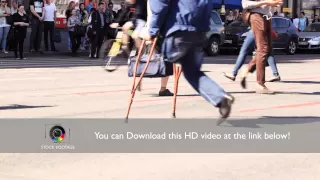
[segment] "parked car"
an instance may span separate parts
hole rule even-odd
[[[211,19],[211,23],[210,25],[211,29],[208,33],[207,31],[207,38],[209,39],[208,43],[205,47],[205,49],[208,55],[210,56],[214,56],[219,54],[220,48],[224,41],[224,24],[221,19],[219,14],[216,11],[212,11]]]
[[[276,16],[272,17],[272,25],[274,30],[277,34],[279,38],[273,38],[273,49],[279,49],[283,50],[288,54],[295,54],[296,50],[297,50],[298,38],[298,32],[294,25],[293,24],[290,19],[282,17],[281,17]],[[232,49],[239,50],[241,47],[246,37],[246,33],[248,32],[249,28],[249,26],[244,24],[241,20],[236,20],[238,21],[235,21],[225,28],[225,38],[223,46],[221,46],[221,49]]]
[[[313,23],[306,27],[307,28],[303,31],[298,33],[299,38],[298,49],[320,49],[320,23]]]

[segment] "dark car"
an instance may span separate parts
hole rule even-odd
[[[273,30],[277,33],[278,37],[279,38],[273,38],[273,48],[275,49],[279,49],[284,50],[287,54],[291,54],[291,55],[295,53],[297,49],[298,39],[298,32],[294,25],[293,24],[290,19],[282,17],[274,16],[276,17],[272,17],[272,22]],[[228,25],[225,29],[225,38],[224,43],[221,49],[232,49],[239,50],[241,47],[243,43],[246,36],[246,32],[250,31],[249,30],[249,26],[244,24],[241,20],[237,20]]]

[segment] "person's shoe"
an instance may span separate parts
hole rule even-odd
[[[35,49],[31,49],[29,50],[31,53],[35,52]]]
[[[21,59],[17,57],[14,59],[19,60]]]
[[[9,52],[4,49],[1,51],[6,54]]]
[[[236,78],[237,77],[231,74],[225,73],[226,72],[223,73],[225,77],[233,81],[235,81]]]
[[[166,89],[163,91],[159,91],[159,96],[173,96],[174,94],[169,91],[171,90]]]
[[[226,95],[225,95],[224,99],[220,102],[218,106],[219,108],[219,112],[221,116],[221,119],[218,120],[217,125],[219,125],[225,121],[229,116],[231,112],[232,107],[231,109],[233,103],[234,103],[235,98],[232,96],[228,94]]]
[[[19,58],[22,60],[26,60],[26,57],[21,57],[23,58]]]
[[[272,95],[276,93],[275,92],[270,90],[266,87],[259,87],[256,91],[257,94],[268,94]]]
[[[268,81],[270,82],[274,82],[281,81],[281,80],[280,76],[275,76]]]

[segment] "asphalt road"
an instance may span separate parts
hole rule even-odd
[[[314,154],[0,154],[0,180],[43,180],[64,179],[125,180],[129,179],[136,180],[180,180],[232,180],[320,180],[320,154]],[[128,78],[126,66],[121,66],[116,72],[108,73],[103,69],[104,61],[89,59],[85,56],[78,58],[64,56],[48,55],[31,56],[23,61],[1,57],[0,74],[0,118],[109,118],[124,117],[129,96],[132,79]],[[318,54],[297,54],[293,56],[281,55],[276,55],[282,82],[266,83],[269,88],[276,91],[276,95],[271,96],[255,94],[254,74],[249,76],[248,89],[241,89],[239,82],[231,82],[222,76],[221,72],[231,72],[236,55],[224,55],[206,58],[203,70],[220,85],[237,98],[231,116],[234,121],[240,118],[260,118],[266,116],[276,118],[274,123],[266,123],[267,126],[286,126],[290,127],[290,123],[285,124],[277,123],[276,119],[283,117],[320,117],[320,77],[319,73],[320,59]],[[135,118],[171,118],[172,97],[156,97],[160,86],[160,79],[143,79],[142,91],[137,93],[131,112],[130,117]],[[218,111],[196,94],[182,76],[180,83],[177,107],[177,117],[182,118],[218,118]],[[168,88],[173,90],[173,78],[170,78]],[[271,70],[267,68],[267,78],[271,78]]]

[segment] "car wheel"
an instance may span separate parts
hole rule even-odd
[[[207,52],[209,56],[214,56],[218,55],[220,50],[219,43],[218,39],[216,37],[212,37],[211,39],[210,37],[209,43],[207,48]]]
[[[296,43],[292,40],[290,40],[286,50],[286,52],[288,55],[292,55],[295,54],[296,50],[297,50],[297,46]]]

